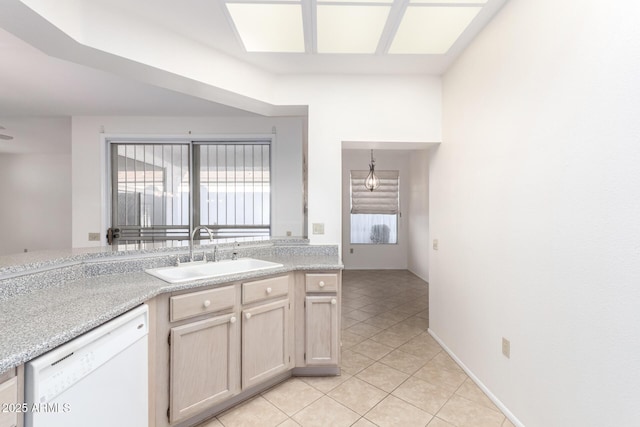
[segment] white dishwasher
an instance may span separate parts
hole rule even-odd
[[[148,306],[142,305],[27,363],[25,374],[25,427],[115,427],[146,427],[148,423]]]

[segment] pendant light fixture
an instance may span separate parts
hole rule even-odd
[[[379,178],[375,174],[375,161],[373,157],[373,148],[371,151],[371,162],[369,166],[369,173],[365,180],[364,185],[368,190],[372,192],[380,186],[380,182]]]

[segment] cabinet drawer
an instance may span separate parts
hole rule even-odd
[[[306,274],[306,292],[337,292],[337,288],[338,278],[337,274]]]
[[[204,314],[215,312],[235,307],[236,294],[234,285],[225,287],[175,296],[170,298],[170,321],[176,321]]]
[[[18,404],[17,377],[14,377],[0,384],[0,403],[5,404]],[[17,411],[0,411],[0,427],[12,427],[17,425]]]
[[[289,282],[288,276],[282,276],[253,282],[243,283],[242,303],[246,304],[266,299],[288,294]]]

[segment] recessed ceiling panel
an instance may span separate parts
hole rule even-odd
[[[317,4],[317,47],[318,53],[351,53],[370,54],[375,53],[390,10],[390,6],[364,5],[329,5]]]
[[[388,53],[399,54],[443,54],[447,52],[483,7],[450,7],[408,6]]]
[[[227,8],[247,52],[290,52],[299,53],[305,51],[301,4],[235,3],[226,3]]]

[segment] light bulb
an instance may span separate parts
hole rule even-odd
[[[366,177],[364,185],[369,191],[373,191],[379,187],[380,183],[379,178],[375,175],[374,170],[374,166],[372,163],[370,166],[370,171],[367,177]]]

